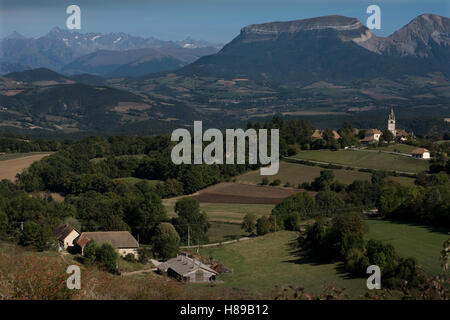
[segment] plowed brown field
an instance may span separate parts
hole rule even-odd
[[[38,161],[47,156],[51,154],[47,154],[39,153],[41,154],[31,155],[27,156],[8,160],[0,161],[0,180],[6,179],[10,180],[14,182],[15,181],[15,177],[17,173],[21,173],[24,169],[28,168],[33,162]]]
[[[201,202],[218,203],[229,203],[252,204],[275,204],[280,202],[287,197],[295,193],[302,192],[299,189],[291,188],[264,186],[249,184],[226,182],[228,183],[220,183],[202,190],[195,194],[194,198]]]

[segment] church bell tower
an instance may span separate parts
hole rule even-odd
[[[388,121],[388,131],[389,131],[394,135],[392,136],[396,137],[396,123],[394,111],[392,107],[391,106],[391,110]]]

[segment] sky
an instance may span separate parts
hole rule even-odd
[[[188,37],[219,43],[226,43],[239,34],[240,29],[246,25],[276,21],[287,21],[336,14],[357,18],[365,24],[369,16],[366,12],[367,6],[375,4],[381,8],[381,30],[372,30],[377,36],[387,36],[403,26],[419,14],[430,13],[450,17],[450,0],[381,0],[377,1],[355,0],[193,0],[0,0],[0,37],[4,37],[16,31],[28,37],[40,37],[54,27],[66,28],[67,13],[65,8],[75,3],[81,10],[81,32],[99,32],[103,33],[122,32],[137,36],[146,37],[152,36],[164,40],[182,40]]]

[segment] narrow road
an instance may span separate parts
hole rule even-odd
[[[197,248],[201,248],[212,247],[221,245],[234,243],[247,240],[252,239],[251,237],[242,237],[242,238],[234,240],[232,240],[221,242],[209,244],[200,245],[188,246],[181,246],[180,249],[186,249]]]

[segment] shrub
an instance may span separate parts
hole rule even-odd
[[[281,184],[281,180],[280,179],[276,179],[269,185],[274,186],[279,186]]]
[[[361,276],[364,276],[366,268],[370,265],[368,258],[366,257],[361,249],[357,248],[351,248],[347,253],[345,259],[345,266],[346,270],[353,274]]]
[[[241,227],[244,231],[249,233],[252,234],[256,231],[256,224],[257,220],[256,215],[255,215],[251,213],[245,215],[242,222]]]
[[[152,250],[150,248],[144,247],[140,247],[138,250],[138,260],[139,262],[144,264],[148,262],[149,259],[153,258]]]
[[[124,258],[125,261],[132,263],[136,263],[137,261],[134,254],[130,253],[128,253]]]
[[[258,236],[259,235],[264,235],[270,232],[271,228],[271,225],[269,219],[265,216],[261,216],[257,221],[256,228]]]

